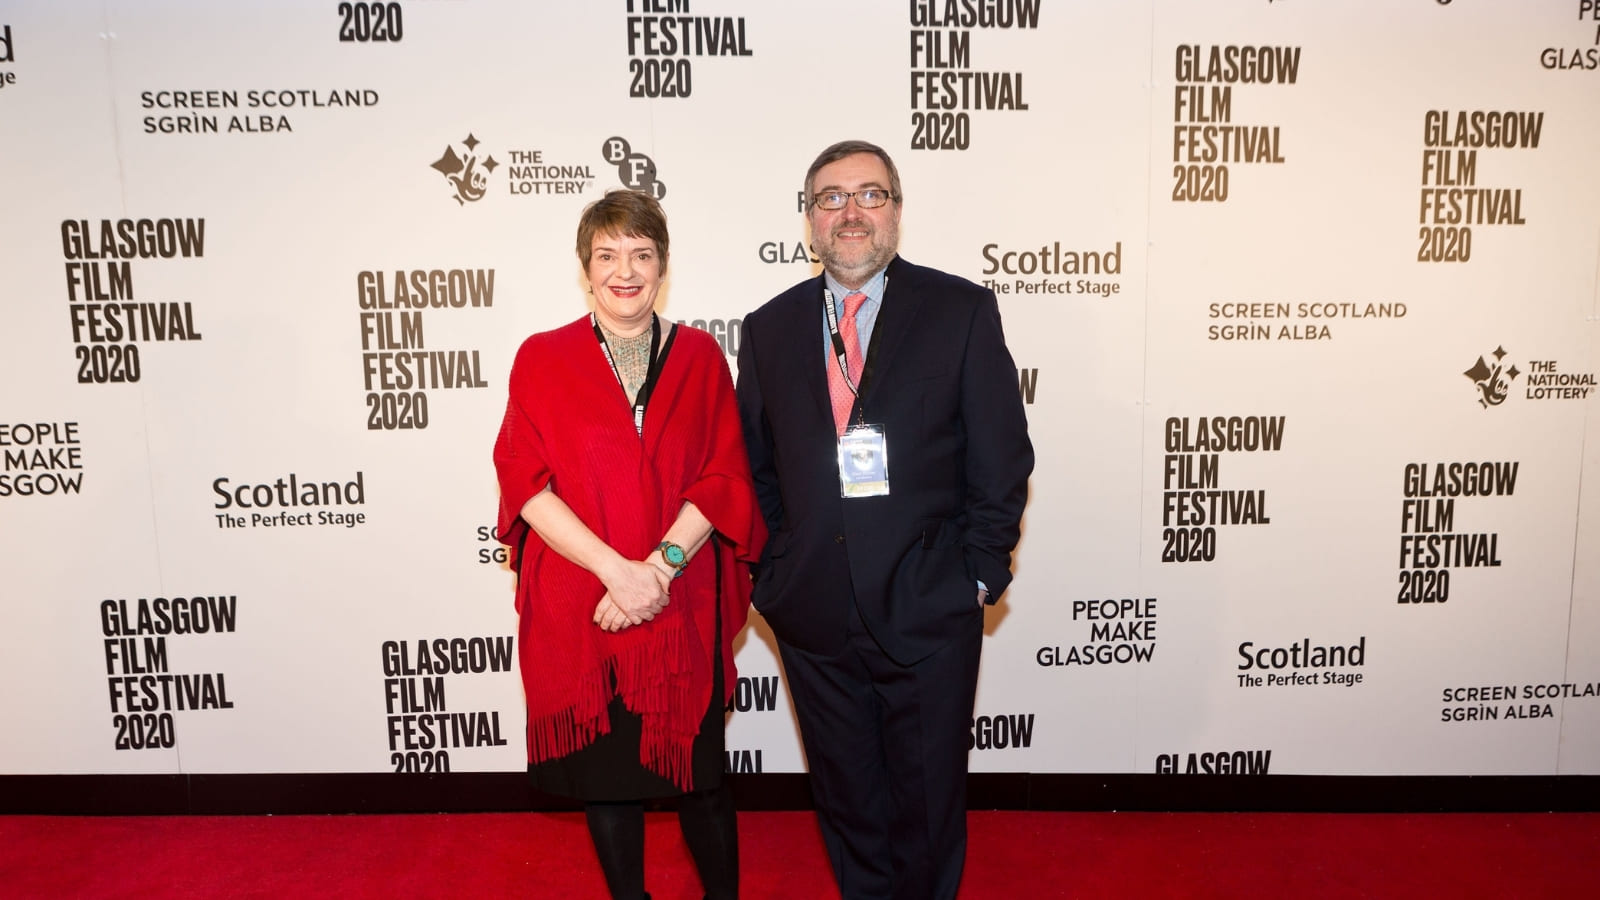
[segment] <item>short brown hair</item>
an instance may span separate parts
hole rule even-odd
[[[846,140],[834,144],[822,151],[811,165],[806,174],[803,190],[808,209],[812,201],[813,181],[818,171],[825,166],[842,159],[861,153],[873,154],[883,163],[889,175],[891,199],[898,204],[902,199],[901,181],[896,166],[885,150],[878,146],[869,142],[860,140]]]
[[[669,239],[665,212],[657,200],[648,194],[626,189],[611,189],[600,199],[589,204],[582,213],[577,231],[576,250],[583,267],[587,271],[592,253],[594,239],[597,234],[647,238],[654,241],[664,272],[667,264]]]

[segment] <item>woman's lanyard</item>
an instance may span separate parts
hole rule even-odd
[[[663,355],[660,351],[660,331],[659,317],[653,313],[652,318],[650,354],[646,378],[636,395],[633,408],[634,422],[637,434],[641,437],[646,406],[660,373]],[[626,387],[604,335],[597,321],[595,314],[591,313],[591,324],[607,363],[611,368],[626,396]]]

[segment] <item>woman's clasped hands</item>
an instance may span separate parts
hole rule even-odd
[[[602,576],[601,581],[607,590],[595,609],[593,620],[599,627],[611,632],[618,632],[628,627],[650,621],[670,603],[669,590],[673,576],[662,567],[647,561],[619,559],[616,564]]]

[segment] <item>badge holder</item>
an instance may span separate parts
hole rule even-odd
[[[886,437],[882,426],[862,424],[852,427],[838,438],[838,464],[842,498],[854,498],[889,495],[890,491],[887,470],[887,456]]]

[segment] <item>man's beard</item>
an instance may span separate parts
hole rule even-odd
[[[840,280],[863,281],[886,266],[896,253],[898,238],[898,228],[893,226],[890,230],[874,229],[870,241],[865,245],[859,245],[841,250],[836,237],[826,242],[818,242],[814,248],[827,271]],[[841,225],[833,230],[852,230],[849,226]]]

